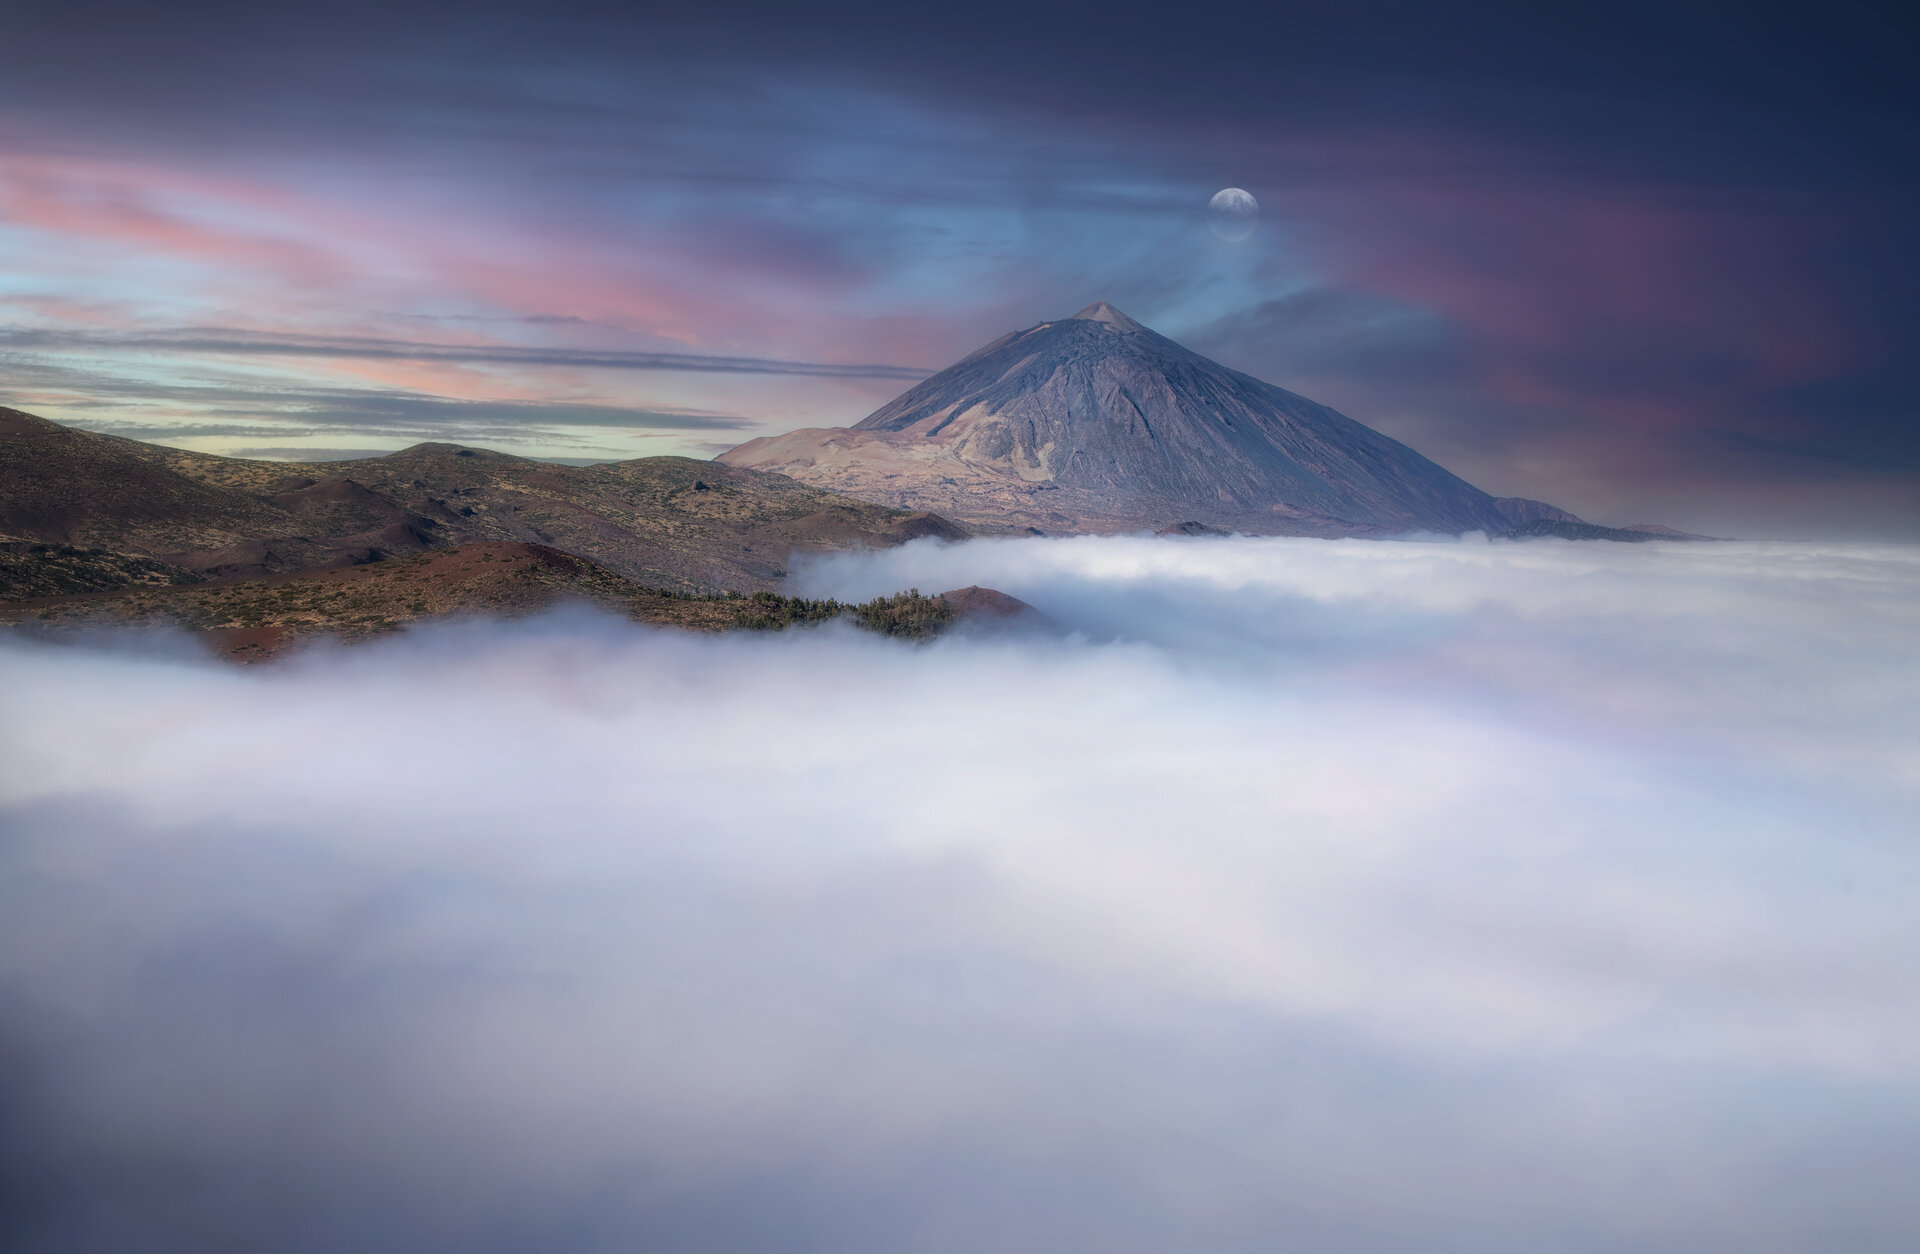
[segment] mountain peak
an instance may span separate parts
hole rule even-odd
[[[1405,446],[1333,410],[1215,363],[1151,331],[1102,300],[1067,318],[1006,336],[919,383],[851,428],[812,429],[751,441],[720,456],[724,465],[781,472],[804,482],[1006,530],[1110,532],[1153,529],[1184,523],[1256,534],[1379,534],[1510,530],[1513,524],[1490,497]],[[1099,323],[1104,330],[1075,329],[1074,323]]]
[[[1105,301],[1096,301],[1074,314],[1070,320],[1083,320],[1100,322],[1124,331],[1137,331],[1142,329],[1140,325],[1128,316]]]

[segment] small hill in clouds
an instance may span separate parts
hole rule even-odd
[[[424,443],[381,458],[307,464],[214,457],[66,427],[16,410],[0,409],[0,540],[141,558],[202,578],[254,576],[374,562],[472,542],[515,542],[561,548],[646,585],[687,590],[777,590],[793,553],[856,547],[886,548],[926,534],[957,539],[967,532],[942,518],[858,500],[787,478],[685,458],[657,457],[585,467],[561,466],[453,444]],[[115,586],[114,560],[95,559],[100,589]],[[16,585],[15,595],[85,589]],[[62,561],[76,573],[89,563],[69,552]]]
[[[934,637],[967,618],[993,622],[1031,611],[1023,602],[988,589],[970,588],[932,597],[913,590],[859,604],[786,597],[772,592],[692,594],[645,586],[580,556],[542,545],[481,541],[363,565],[172,584],[146,583],[113,591],[54,596],[0,604],[0,624],[37,634],[66,633],[90,628],[164,626],[196,634],[220,653],[239,661],[260,660],[316,635],[349,641],[380,635],[422,620],[462,615],[500,620],[567,604],[589,604],[647,624],[703,631],[770,630],[843,618],[868,631],[912,639]]]
[[[1537,518],[1502,534],[1500,538],[1514,540],[1549,538],[1572,540],[1599,540],[1630,543],[1667,540],[1694,541],[1715,539],[1656,524],[1635,524],[1621,529],[1585,523],[1577,519]]]
[[[1490,496],[1395,440],[1325,406],[1211,361],[1099,302],[1070,317],[1006,335],[921,383],[851,428],[807,429],[747,442],[717,459],[729,466],[781,472],[808,483],[904,508],[932,510],[983,528],[1053,532],[1107,532],[1193,528],[1262,534],[1385,535],[1414,531],[1499,533],[1542,517],[1574,521],[1573,516],[1541,502]]]

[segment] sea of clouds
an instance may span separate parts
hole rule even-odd
[[[704,638],[569,611],[514,625],[462,623],[248,669],[213,663],[179,640],[0,645],[0,1237],[18,1250],[1038,1252],[1911,1251],[1920,1231],[1920,548],[1795,544],[1611,544],[1086,538],[931,543],[814,562],[801,590],[847,597],[985,584],[1028,600],[1048,622],[914,646],[834,628]]]

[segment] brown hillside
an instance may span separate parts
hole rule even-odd
[[[512,543],[478,543],[365,565],[46,598],[0,606],[0,622],[45,627],[171,625],[185,630],[230,634],[244,647],[267,653],[299,635],[322,633],[349,639],[375,634],[421,619],[464,612],[506,614],[532,612],[568,599],[622,607],[648,591],[586,560],[550,548]]]
[[[975,585],[946,592],[940,595],[960,617],[986,621],[1015,619],[1022,617],[1041,617],[1033,607],[1024,601],[1000,591]]]
[[[0,409],[0,539],[84,548],[153,559],[208,577],[254,576],[369,563],[474,542],[516,542],[565,549],[642,583],[677,589],[773,590],[780,585],[792,554],[858,546],[889,547],[921,535],[962,536],[963,530],[937,516],[871,504],[776,475],[672,456],[570,468],[452,444],[421,444],[381,458],[306,464],[222,458],[75,430],[14,410]]]
[[[228,547],[262,535],[284,533],[290,525],[285,511],[248,492],[187,476],[167,466],[150,444],[71,429],[15,410],[0,409],[0,537],[155,556]]]
[[[95,549],[22,541],[0,541],[0,602],[68,594],[96,592],[136,586],[160,586],[195,582],[201,577],[182,568],[152,559]]]
[[[419,621],[463,614],[510,618],[570,602],[592,604],[642,622],[697,630],[772,629],[848,616],[856,625],[884,634],[919,638],[938,634],[960,617],[1022,604],[991,590],[972,588],[940,598],[905,593],[856,606],[767,594],[698,596],[647,587],[583,558],[545,546],[511,542],[479,542],[366,565],[171,585],[138,585],[107,592],[45,597],[0,605],[0,626],[35,632],[58,632],[95,627],[170,627],[199,634],[219,652],[242,662],[268,657],[305,638],[321,636],[350,641],[393,631]]]

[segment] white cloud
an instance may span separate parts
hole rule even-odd
[[[699,639],[568,615],[513,628],[470,626],[244,672],[151,652],[4,648],[0,726],[0,1009],[22,1113],[5,1149],[48,1200],[23,1223],[42,1244],[205,1248],[212,1232],[273,1233],[282,1247],[769,1249],[1800,1249],[1844,1235],[1850,1250],[1905,1249],[1920,1227],[1902,1166],[1920,1146],[1920,935],[1911,816],[1920,808],[1920,553],[1891,547],[1114,540],[936,543],[818,562],[801,577],[839,596],[984,583],[1035,603],[1061,630],[902,647],[841,631]]]

